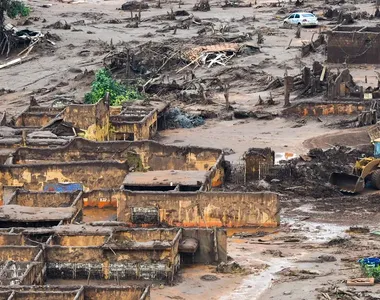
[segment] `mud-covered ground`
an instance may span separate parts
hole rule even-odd
[[[46,1],[35,0],[27,2],[33,9],[31,17],[10,21],[19,27],[48,32],[55,45],[44,43],[33,49],[29,55],[35,59],[0,71],[0,89],[5,89],[6,93],[0,92],[0,110],[11,116],[20,113],[29,103],[30,97],[34,96],[40,105],[47,105],[60,98],[82,103],[84,94],[89,91],[95,72],[103,66],[104,59],[119,49],[141,46],[143,52],[148,42],[156,42],[178,51],[184,48],[236,40],[259,48],[259,51],[233,57],[225,66],[201,66],[178,71],[187,65],[184,61],[165,65],[160,75],[183,84],[186,72],[191,70],[196,79],[218,77],[230,85],[229,100],[234,110],[263,111],[273,114],[273,119],[237,119],[228,117],[223,91],[212,85],[205,101],[180,101],[179,97],[168,96],[159,92],[150,96],[162,101],[168,100],[192,113],[213,115],[203,126],[190,129],[173,129],[160,132],[158,139],[165,143],[183,145],[211,146],[228,150],[227,160],[237,164],[245,151],[251,147],[271,147],[275,152],[306,154],[311,148],[328,148],[336,144],[360,148],[353,156],[344,151],[338,156],[332,156],[312,162],[305,162],[300,174],[315,179],[314,185],[304,177],[286,178],[265,187],[281,194],[281,226],[274,230],[257,229],[244,235],[231,237],[228,242],[229,256],[245,269],[231,274],[216,273],[215,266],[195,266],[181,270],[180,280],[172,287],[154,284],[151,294],[152,299],[262,299],[379,299],[377,286],[358,288],[354,291],[347,291],[345,280],[362,275],[356,260],[361,257],[377,255],[380,244],[377,238],[367,232],[377,228],[379,222],[378,193],[369,189],[363,195],[352,197],[344,195],[326,185],[329,167],[347,171],[352,165],[355,158],[370,142],[365,128],[339,130],[327,125],[335,122],[336,118],[283,118],[278,115],[283,107],[283,88],[265,89],[277,76],[282,77],[286,71],[291,76],[299,75],[303,66],[311,67],[313,61],[325,62],[326,57],[323,48],[301,59],[300,46],[318,33],[336,26],[330,21],[321,21],[320,27],[301,29],[301,39],[294,39],[295,29],[281,28],[283,13],[297,10],[294,3],[258,0],[249,7],[222,8],[224,1],[211,0],[211,10],[207,12],[191,11],[196,0],[174,1],[160,1],[161,8],[157,8],[158,1],[147,1],[149,9],[143,10],[138,28],[133,28],[135,21],[131,21],[129,12],[118,10],[124,1],[76,1],[69,3],[50,1],[51,7],[41,7]],[[321,16],[326,8],[344,7],[349,11],[375,13],[375,3],[327,4],[323,1],[308,1],[300,10],[313,11]],[[376,66],[349,66],[356,82],[362,84],[376,85]],[[187,11],[195,17],[188,30],[183,28],[185,16],[178,15],[173,21],[167,17],[171,11]],[[346,233],[350,226],[369,226],[358,233]],[[376,26],[378,20],[357,20],[356,24]],[[70,29],[58,29],[52,25],[59,21],[69,24]],[[275,105],[258,105],[259,97],[265,101],[272,97]],[[240,184],[224,188],[231,190],[251,190]],[[257,45],[257,29],[263,34],[264,44]],[[100,217],[88,211],[86,217],[92,221]],[[7,59],[0,59],[1,64],[16,57],[18,50]],[[301,101],[295,91],[291,96],[291,101]],[[229,31],[221,34],[219,28],[228,25]],[[140,83],[144,84],[151,78],[143,76]],[[202,275],[214,275],[206,278],[213,280],[202,280]],[[321,100],[321,93],[311,100]],[[333,66],[341,70],[342,66]]]

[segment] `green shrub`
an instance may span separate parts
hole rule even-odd
[[[132,86],[127,87],[119,83],[113,79],[110,72],[106,69],[99,69],[96,74],[95,79],[92,84],[92,88],[90,92],[85,95],[85,103],[93,104],[99,101],[108,91],[109,95],[110,106],[115,106],[122,105],[123,102],[128,101],[132,101],[138,99],[142,99],[142,95]]]
[[[26,17],[27,16],[30,14],[30,8],[20,1],[14,0],[15,1],[10,1],[9,6],[7,9],[7,13],[8,17],[12,18],[12,19],[17,17],[18,16]]]

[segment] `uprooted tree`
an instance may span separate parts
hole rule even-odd
[[[0,55],[9,54],[13,47],[15,47],[17,43],[17,39],[12,30],[8,30],[5,25],[5,21],[6,15],[10,18],[15,18],[19,16],[25,17],[29,15],[30,11],[30,8],[20,1],[16,0],[0,0]]]

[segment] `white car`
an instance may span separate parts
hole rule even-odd
[[[306,12],[295,12],[297,13],[293,13],[286,18],[284,20],[284,25],[291,24],[291,25],[302,26],[317,26],[318,22],[317,18],[314,14]]]

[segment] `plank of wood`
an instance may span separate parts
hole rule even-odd
[[[356,279],[351,279],[347,280],[347,286],[373,286],[374,284],[374,278],[354,278]]]

